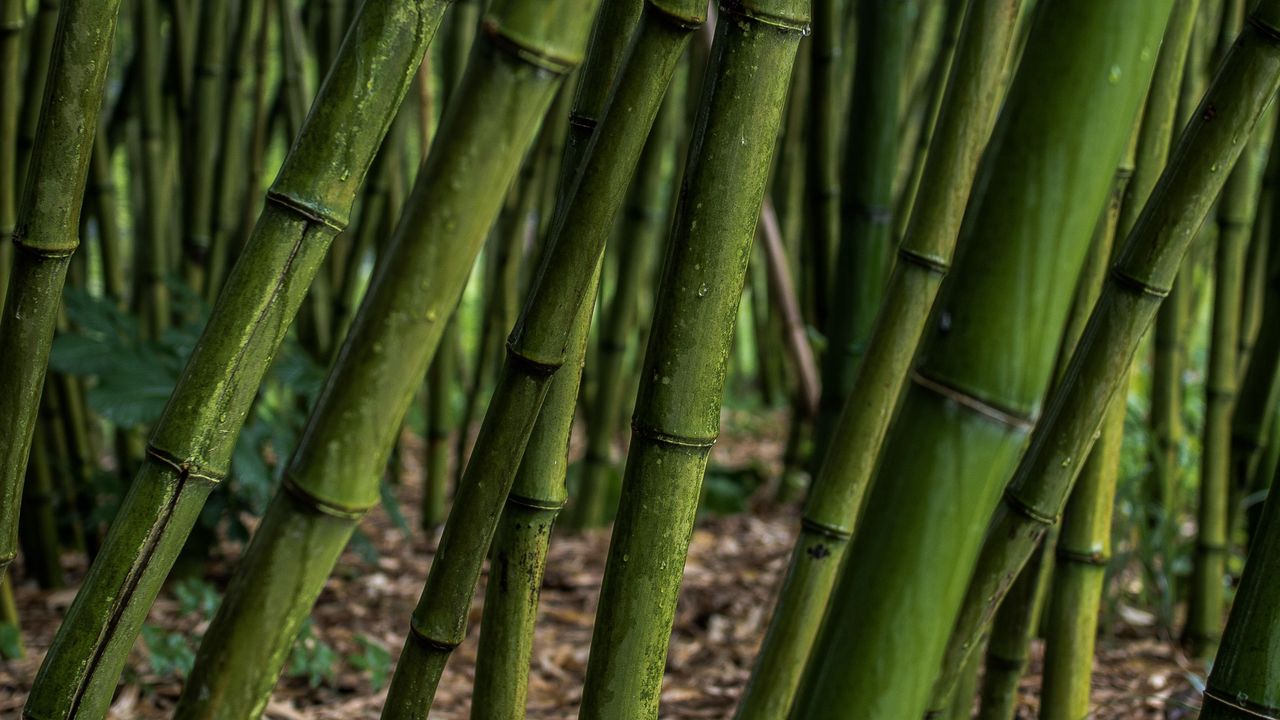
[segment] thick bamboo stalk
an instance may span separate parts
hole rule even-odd
[[[973,1],[962,31],[952,73],[916,209],[888,284],[885,306],[869,340],[867,354],[832,437],[833,442],[813,486],[791,562],[766,638],[738,712],[740,718],[770,718],[786,712],[797,688],[804,661],[810,651],[875,464],[914,353],[951,258],[978,163],[993,125],[1003,68],[1019,7],[1004,0]]]
[[[150,607],[212,488],[225,476],[238,433],[264,375],[334,235],[345,226],[355,194],[409,84],[444,5],[434,0],[409,3],[365,0],[308,120],[267,196],[267,206],[240,257],[163,414],[153,430],[143,466],[133,482],[114,523],[46,657],[28,699],[26,714],[33,720],[103,716],[129,651]]]
[[[981,243],[959,253],[957,268],[936,311],[934,331],[924,340],[893,432],[887,438],[862,516],[802,681],[794,718],[818,718],[835,706],[845,718],[919,717],[923,712],[989,518],[1040,411],[1080,269],[1151,76],[1171,2],[1115,3],[1105,0],[1047,0],[1038,7],[1027,46],[987,151],[978,194],[971,196],[961,243]]]
[[[581,169],[554,224],[521,316],[507,343],[507,359],[444,529],[439,550],[411,622],[412,627],[383,712],[383,718],[417,717],[428,705],[449,652],[464,638],[470,601],[488,547],[554,373],[565,362],[581,363],[566,356],[574,321],[582,324],[583,305],[594,301],[599,259],[665,92],[691,31],[703,21],[701,2],[684,2],[646,4],[614,89],[600,114],[599,127],[609,128],[594,135],[581,158]],[[553,423],[544,429],[549,433],[567,432]],[[573,156],[566,151],[565,170],[573,167]],[[573,408],[558,408],[562,423]]]
[[[1274,492],[1274,484],[1263,511],[1263,518],[1242,577],[1222,640],[1206,685],[1200,720],[1250,720],[1280,716],[1280,678],[1275,660],[1280,637],[1276,613],[1280,605],[1280,585],[1274,581],[1280,570],[1280,493]]]
[[[829,344],[823,356],[821,404],[814,437],[814,461],[822,463],[847,397],[852,391],[883,296],[893,261],[893,184],[897,163],[899,135],[899,106],[913,7],[909,0],[884,0],[857,3],[856,71],[851,102],[853,110],[845,154],[839,242],[832,279],[831,314],[823,329]]]
[[[29,173],[12,237],[14,256],[4,309],[0,317],[0,417],[6,418],[7,431],[0,435],[0,571],[7,567],[16,553],[17,527],[28,454],[32,444],[49,352],[57,322],[61,293],[70,258],[78,246],[79,219],[113,40],[118,1],[95,2],[70,0],[62,9],[44,86],[42,119],[29,160]]]
[[[726,362],[766,182],[796,50],[810,17],[806,0],[761,0],[722,4],[708,73],[694,134],[673,230],[667,249],[633,423],[632,443],[597,614],[580,718],[656,718],[670,629],[708,452],[718,433]],[[749,127],[739,119],[752,112]]]
[[[1213,655],[1220,634],[1225,603],[1226,557],[1230,547],[1231,449],[1231,418],[1235,403],[1244,267],[1268,140],[1265,124],[1260,124],[1241,161],[1236,164],[1224,186],[1218,208],[1219,235],[1216,247],[1212,329],[1205,389],[1205,414],[1198,511],[1198,527],[1184,638],[1193,653],[1203,658]]]
[[[1064,377],[1047,400],[1046,411],[989,526],[990,542],[983,545],[943,662],[963,662],[1015,576],[1060,513],[1110,401],[1207,214],[1248,136],[1280,84],[1280,46],[1273,28],[1280,27],[1280,1],[1268,0],[1260,4],[1171,154],[1168,165],[1135,226],[1123,245]]]

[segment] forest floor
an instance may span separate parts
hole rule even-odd
[[[797,523],[797,508],[760,506],[745,514],[703,519],[693,537],[672,638],[662,700],[662,718],[728,718],[747,679],[791,545]],[[361,528],[379,552],[375,561],[349,548],[323,592],[312,617],[314,637],[334,652],[317,654],[309,667],[328,675],[314,684],[296,674],[281,681],[265,714],[274,720],[375,719],[387,691],[375,688],[373,676],[389,668],[389,659],[399,652],[409,616],[421,590],[439,534],[405,533],[380,509],[367,518]],[[609,543],[607,530],[576,535],[558,534],[552,542],[534,647],[527,717],[576,719],[588,654],[595,601]],[[1195,718],[1200,695],[1194,690],[1202,671],[1183,656],[1174,644],[1160,640],[1138,612],[1124,613],[1101,644],[1094,676],[1094,719]],[[28,658],[0,664],[0,718],[17,718],[38,665],[76,588],[42,592],[28,581],[16,587]],[[139,641],[110,716],[117,719],[170,717],[182,684],[174,670],[159,673],[146,643]],[[483,589],[472,607],[472,631],[447,668],[431,716],[443,720],[468,718]],[[188,610],[170,588],[159,598],[148,620],[158,638],[168,637],[179,656],[208,625],[206,614]],[[729,433],[717,447],[712,462],[733,466],[755,461],[775,467],[782,448],[776,426],[755,437],[735,442]],[[409,526],[416,529],[420,471],[408,460],[398,495]],[[1040,680],[1040,642],[1035,643],[1030,669],[1021,686],[1022,717],[1034,717]],[[238,549],[228,546],[223,559],[215,562],[206,580],[223,588]],[[68,580],[78,583],[85,566],[69,560]],[[352,656],[372,656],[383,656],[363,663]]]

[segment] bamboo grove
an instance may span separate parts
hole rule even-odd
[[[556,671],[568,704],[547,717],[619,720],[672,717],[663,685],[678,649],[686,565],[706,516],[755,512],[790,528],[776,577],[740,567],[769,596],[726,714],[742,720],[875,720],[1026,717],[1028,672],[1042,719],[1093,718],[1098,651],[1126,612],[1203,676],[1188,706],[1206,720],[1280,717],[1280,499],[1268,497],[1280,470],[1280,151],[1272,102],[1280,84],[1280,0],[24,0],[0,0],[0,233],[0,502],[0,671],[27,667],[16,692],[27,720],[101,720],[138,683],[138,646],[156,668],[155,608],[208,587],[170,700],[142,689],[155,716],[236,720],[280,713],[275,693],[314,636],[313,609],[337,601],[354,627],[378,601],[335,594],[333,582],[427,552],[416,604],[391,617],[398,646],[367,641],[373,718],[459,717],[440,705],[461,695],[474,720],[537,718],[534,682],[558,542],[607,539],[580,669]],[[721,437],[775,448],[765,468],[734,467]],[[33,628],[28,609],[68,586],[55,628]],[[393,545],[371,539],[378,522],[395,526]]]

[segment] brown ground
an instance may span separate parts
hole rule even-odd
[[[693,538],[668,662],[662,718],[729,718],[764,629],[773,591],[785,563],[796,523],[795,508],[761,508],[752,514],[710,519],[701,524]],[[399,651],[407,621],[430,563],[436,538],[405,537],[380,510],[369,517],[363,527],[380,551],[381,560],[371,565],[349,550],[325,588],[313,616],[317,635],[339,652],[336,677],[314,689],[302,678],[282,680],[266,715],[276,720],[376,718],[386,689],[374,692],[367,676],[344,659],[357,652],[357,634],[376,640],[394,654]],[[530,680],[528,718],[575,718],[587,658],[594,606],[609,536],[604,531],[579,536],[557,535],[551,548]],[[1114,630],[1122,638],[1102,641],[1094,678],[1095,718],[1191,718],[1199,701],[1193,668],[1169,643],[1159,641],[1139,623],[1130,622]],[[30,582],[16,588],[29,658],[0,664],[0,718],[17,718],[34,673],[75,590],[40,591]],[[177,678],[152,675],[143,645],[140,641],[111,716],[119,719],[169,717],[181,686]],[[431,718],[467,718],[478,632],[472,632],[445,672]],[[716,450],[716,460],[733,465],[752,458],[773,464],[781,451],[776,437],[736,445],[727,438]],[[206,621],[179,614],[177,601],[166,591],[153,609],[150,624],[182,632],[203,632]],[[1039,647],[1022,688],[1023,716],[1033,718],[1039,679]],[[409,467],[401,494],[407,519],[416,528],[417,468]],[[230,563],[217,563],[209,580],[223,586]],[[471,615],[474,631],[480,618],[479,592]],[[83,566],[70,568],[73,581],[82,575]]]

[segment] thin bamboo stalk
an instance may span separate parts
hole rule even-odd
[[[215,186],[223,139],[219,129],[226,124],[226,116],[218,113],[225,106],[227,38],[231,7],[228,0],[204,0],[200,5],[195,67],[190,111],[184,122],[185,137],[183,184],[184,195],[182,224],[184,231],[183,269],[187,283],[196,294],[204,294],[211,257]],[[244,16],[251,17],[253,12],[243,12]]]
[[[718,433],[726,363],[749,258],[796,51],[810,17],[807,0],[758,0],[722,4],[707,78],[693,137],[672,235],[668,243],[634,418],[631,448],[601,592],[580,718],[656,718],[670,628],[708,453]],[[753,116],[746,136],[740,118],[748,111]],[[742,189],[726,195],[724,187]]]
[[[881,317],[872,331],[867,354],[832,437],[831,449],[812,488],[792,558],[766,638],[738,712],[740,718],[772,718],[786,712],[798,687],[801,671],[814,641],[878,455],[914,353],[951,260],[969,192],[994,121],[997,94],[1018,8],[1004,0],[979,0],[972,3],[961,34],[948,91],[915,212],[891,276]]]
[[[822,463],[845,401],[851,392],[884,294],[893,260],[893,183],[897,164],[899,133],[899,106],[914,3],[907,0],[860,2],[857,9],[857,55],[852,102],[854,110],[845,150],[839,245],[834,266],[831,303],[833,310],[824,329],[829,344],[823,356],[822,399],[814,437],[814,459]]]
[[[1239,140],[1248,136],[1280,84],[1280,46],[1273,28],[1280,27],[1280,1],[1267,0],[1259,5],[1171,154],[1167,166],[1135,226],[1123,245],[1060,385],[1051,393],[1042,418],[987,530],[991,541],[982,548],[944,662],[963,661],[1023,564],[1059,516],[1107,407],[1154,317],[1227,175],[1222,169],[1232,166],[1246,144]]]
[[[1048,573],[1052,568],[1050,543],[1045,543],[1025,566],[1001,605],[993,621],[986,644],[978,720],[1015,720],[1019,701],[1019,686],[1029,661],[1030,643],[1035,631],[1038,607],[1048,586]],[[963,677],[954,683],[960,689],[940,691],[941,682],[935,684],[931,707],[937,707],[940,695],[963,693]],[[973,663],[982,653],[974,651],[965,663]],[[943,676],[951,675],[951,670],[944,668]]]
[[[27,43],[27,55],[20,114],[18,123],[15,188],[24,187],[29,167],[33,159],[51,64],[60,12],[60,0],[39,0],[32,20]],[[19,204],[24,198],[18,197]]]
[[[22,546],[24,557],[24,567],[42,589],[54,589],[63,587],[65,582],[60,556],[61,543],[59,537],[56,504],[57,500],[48,448],[45,423],[38,422],[33,437],[30,462],[27,468],[27,489],[22,499],[23,510],[25,517],[22,527]]]
[[[815,0],[813,4],[813,30],[810,38],[809,85],[807,92],[806,197],[804,241],[808,250],[813,271],[810,277],[813,323],[824,332],[828,325],[834,276],[831,270],[841,236],[840,215],[841,182],[839,161],[844,119],[845,76],[842,71],[844,50],[843,40],[847,0]]]
[[[1115,3],[1104,0],[1048,0],[1038,7],[1027,45],[988,148],[978,193],[971,196],[961,243],[981,242],[958,254],[958,266],[937,309],[934,330],[923,343],[893,432],[887,438],[862,516],[807,667],[793,717],[823,718],[828,708],[839,707],[846,718],[918,717],[923,713],[990,516],[1041,409],[1080,269],[1150,79],[1171,3]],[[1039,242],[1051,226],[1054,243]],[[1044,137],[1055,138],[1049,151]]]
[[[16,553],[17,528],[25,470],[35,428],[48,357],[59,312],[61,292],[72,254],[78,246],[79,217],[112,45],[118,2],[68,1],[61,11],[57,34],[48,63],[48,82],[44,84],[44,110],[29,162],[30,168],[13,236],[14,260],[0,323],[0,416],[7,418],[8,429],[0,438],[0,571],[7,567]]]
[[[1269,138],[1266,123],[1261,123],[1224,186],[1218,208],[1219,230],[1215,262],[1212,332],[1205,388],[1205,415],[1197,535],[1184,640],[1198,657],[1212,656],[1220,636],[1225,605],[1226,556],[1229,551],[1231,480],[1231,417],[1235,405],[1244,266]]]
[[[267,206],[233,270],[160,420],[153,430],[143,466],[135,478],[106,539],[41,666],[25,710],[33,720],[104,715],[128,653],[148,611],[211,490],[225,476],[237,436],[264,375],[334,235],[346,224],[355,194],[407,88],[444,6],[436,0],[411,2],[365,1],[301,132],[267,196]]]
[[[24,87],[22,75],[22,35],[26,23],[25,0],[3,0],[0,4],[0,238],[10,238],[16,223],[18,197],[17,188],[17,152],[19,112]],[[7,287],[12,261],[12,249],[8,242],[0,242],[0,287]],[[4,304],[3,294],[0,294],[0,309]]]

